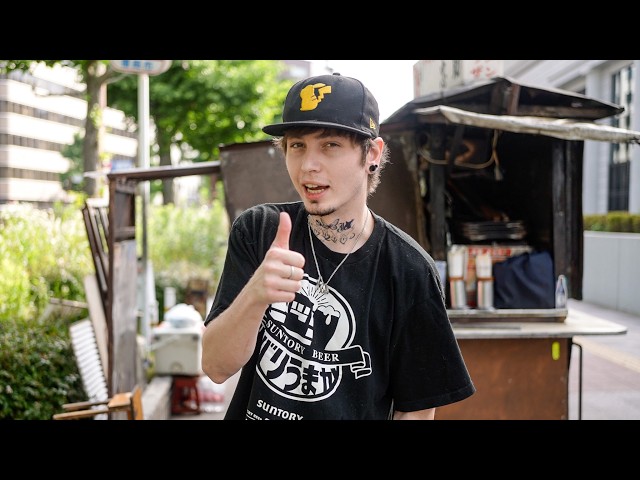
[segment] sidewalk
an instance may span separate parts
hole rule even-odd
[[[640,419],[640,316],[622,312],[569,298],[568,307],[571,315],[599,318],[619,324],[627,328],[627,333],[618,335],[586,336],[574,336],[574,343],[582,346],[582,379],[579,378],[580,347],[572,348],[569,381],[569,420],[629,420]],[[224,403],[222,411],[187,415],[171,415],[170,420],[221,420],[235,389],[239,373],[224,383]],[[580,399],[580,380],[582,380],[582,394]]]
[[[575,337],[575,341],[581,343],[586,349],[588,345],[592,350],[600,352],[600,356],[608,356],[616,363],[640,371],[640,316],[611,309],[586,302],[569,299],[568,308],[572,315],[579,315],[604,319],[625,326],[627,330],[626,334],[622,335],[587,337]]]
[[[582,404],[580,409],[579,386],[579,347],[572,350],[570,377],[569,420],[640,420],[640,316],[609,309],[585,302],[569,300],[569,308],[572,315],[582,315],[604,319],[624,326],[627,330],[625,334],[583,337],[574,337],[574,343],[582,346],[583,352]]]

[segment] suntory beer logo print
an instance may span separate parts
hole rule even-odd
[[[345,375],[352,375],[357,379],[371,374],[370,356],[358,345],[353,344],[356,324],[351,307],[339,293],[330,287],[328,294],[322,295],[317,291],[317,281],[305,274],[293,303],[273,303],[265,313],[261,326],[263,333],[257,369],[258,373],[267,386],[273,391],[284,397],[300,401],[313,402],[327,398],[336,391]]]
[[[308,85],[303,88],[300,93],[301,101],[301,111],[307,111],[314,110],[323,99],[325,94],[331,94],[332,87],[323,83],[315,83],[317,84]]]

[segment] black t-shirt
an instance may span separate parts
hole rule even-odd
[[[374,230],[364,246],[351,254],[329,282],[329,292],[323,296],[316,289],[318,275],[312,254],[307,224],[307,214],[301,202],[258,205],[243,212],[232,224],[224,268],[212,308],[204,323],[209,323],[228,307],[262,261],[275,236],[281,211],[288,212],[293,222],[289,248],[303,254],[306,260],[302,285],[293,302],[272,304],[265,311],[253,356],[243,368],[225,419],[388,419],[394,410],[411,411],[436,407],[463,400],[475,392],[446,312],[443,287],[433,260],[411,237],[376,214]],[[346,255],[332,251],[315,238],[314,245],[322,277],[326,281]]]

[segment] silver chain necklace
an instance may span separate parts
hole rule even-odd
[[[324,281],[320,271],[314,247],[313,237],[316,236],[311,232],[310,221],[308,217],[308,229],[310,238],[310,242],[313,256],[317,271],[319,277],[316,289],[321,295],[325,295],[328,291],[328,285],[331,280],[338,270],[343,264],[349,256],[355,249],[357,245],[359,239],[363,233],[365,229],[368,217],[366,216],[362,229],[355,239],[354,244],[351,250],[342,260],[338,265],[333,272],[329,277],[326,282]]]

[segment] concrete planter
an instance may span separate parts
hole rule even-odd
[[[640,316],[640,234],[585,231],[584,236],[583,300],[595,304]]]

